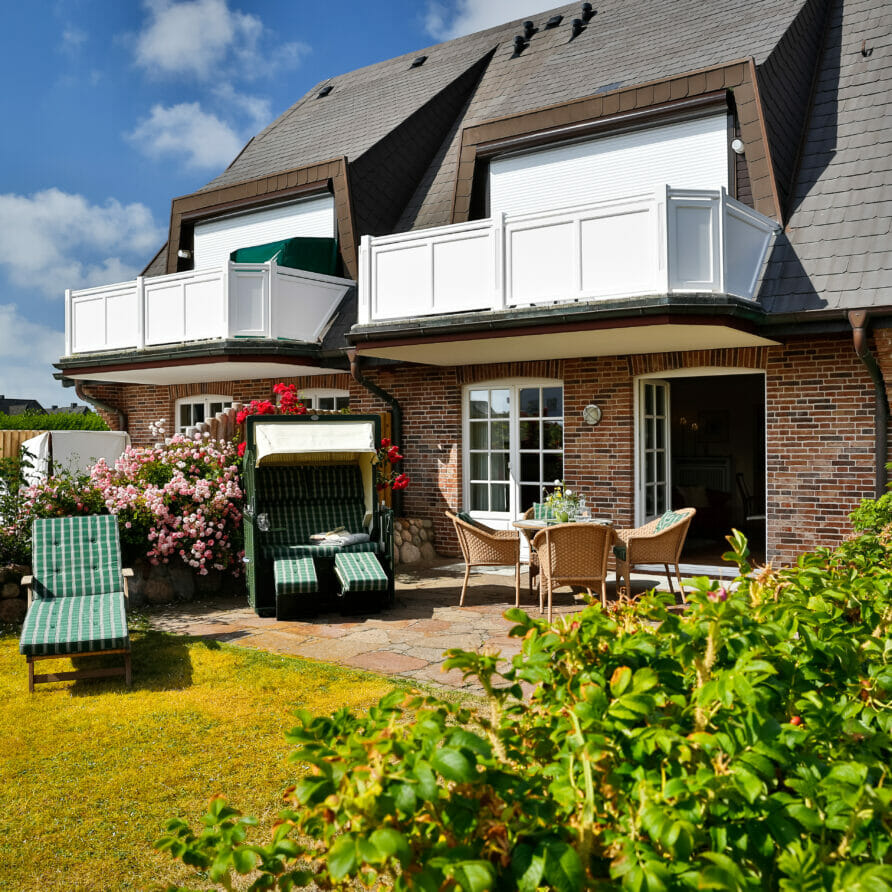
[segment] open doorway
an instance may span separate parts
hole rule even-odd
[[[765,560],[765,397],[764,376],[760,373],[732,374],[720,373],[640,380],[639,406],[638,515],[641,523],[669,508],[693,507],[697,509],[682,556],[684,564],[715,566],[722,565],[721,555],[728,549],[725,537],[733,527],[743,530],[749,538],[751,552],[757,561]]]

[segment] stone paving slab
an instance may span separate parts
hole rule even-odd
[[[178,603],[150,609],[148,616],[151,627],[173,633],[216,639],[237,645],[338,664],[469,692],[481,692],[473,680],[465,681],[459,671],[443,672],[444,651],[452,647],[501,653],[507,659],[520,651],[520,640],[507,637],[512,624],[502,616],[515,603],[513,570],[486,570],[472,573],[464,607],[458,607],[464,564],[442,562],[423,568],[412,568],[397,574],[394,606],[366,617],[345,617],[335,612],[283,621],[257,616],[242,597]],[[585,600],[564,587],[554,594],[554,616],[571,616],[584,606]],[[666,577],[633,575],[636,590],[656,586],[665,589]],[[520,607],[538,616],[538,604],[530,598],[524,573]],[[608,599],[615,598],[615,585],[608,582]]]

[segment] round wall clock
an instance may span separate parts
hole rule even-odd
[[[590,425],[597,425],[601,419],[602,413],[600,407],[594,404],[588,404],[583,410],[583,420]]]

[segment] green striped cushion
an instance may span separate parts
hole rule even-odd
[[[311,535],[329,531],[343,525],[351,533],[363,532],[363,521],[365,513],[364,503],[345,501],[334,501],[322,503],[315,502],[270,506],[270,532],[264,535],[264,543],[289,545],[308,543]]]
[[[276,560],[274,566],[275,591],[277,596],[294,594],[313,593],[318,591],[318,582],[312,557],[295,559]]]
[[[256,473],[256,491],[262,494],[267,504],[286,504],[304,500],[308,495],[304,474],[304,469],[300,467],[282,467],[273,466],[257,468]]]
[[[76,597],[36,598],[28,610],[20,638],[20,652],[25,655],[34,656],[57,654],[61,655],[130,648],[123,591]]]
[[[261,547],[261,554],[264,559],[271,560],[278,560],[299,557],[313,556],[330,557],[342,553],[380,553],[382,549],[381,544],[377,542],[364,542],[351,545],[343,546],[328,544],[296,544],[292,545],[282,544],[265,545]]]
[[[655,532],[660,532],[684,519],[686,515],[684,512],[674,512],[668,509],[659,519],[655,527]]]
[[[367,553],[340,553],[335,556],[335,572],[341,582],[342,592],[383,591],[388,588],[388,580],[386,574],[375,556]]]
[[[313,499],[324,500],[349,500],[364,501],[364,496],[361,472],[358,465],[350,464],[318,466],[307,469],[308,496]]]
[[[534,502],[533,505],[534,512],[533,517],[537,520],[544,520],[553,519],[554,513],[550,506],[546,503]]]
[[[32,535],[34,594],[38,597],[63,597],[121,591],[122,587],[122,569],[117,520],[113,515],[37,519],[33,522]]]

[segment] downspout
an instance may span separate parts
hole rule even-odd
[[[94,396],[88,394],[82,381],[75,381],[75,392],[78,397],[85,402],[89,403],[97,409],[107,412],[108,414],[117,416],[120,431],[127,432],[127,415],[120,409],[102,401]]]
[[[887,470],[888,452],[887,434],[889,419],[889,406],[884,378],[875,357],[871,351],[868,342],[868,328],[869,314],[865,309],[848,312],[848,320],[853,330],[853,341],[855,351],[864,364],[873,382],[875,391],[875,439],[876,469],[876,498],[881,497],[887,490],[888,474]]]
[[[389,393],[364,377],[360,370],[360,359],[355,350],[348,350],[351,375],[355,381],[390,407],[392,414],[392,440],[396,445],[403,446],[402,439],[402,426],[403,416],[402,409],[397,399]],[[395,516],[399,517],[403,515],[403,490],[398,490],[392,493],[393,508]]]

